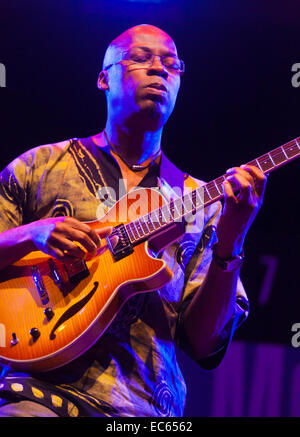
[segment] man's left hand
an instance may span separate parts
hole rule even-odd
[[[235,167],[228,170],[226,174],[226,180],[223,184],[224,200],[225,202],[221,217],[217,228],[218,242],[215,247],[217,255],[223,258],[229,258],[241,253],[245,237],[262,204],[266,185],[267,177],[261,170],[254,166],[248,165],[243,165],[240,167]]]

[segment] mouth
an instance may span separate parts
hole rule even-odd
[[[167,91],[168,91],[166,87],[161,83],[155,82],[157,83],[153,83],[146,85],[146,88],[150,88],[155,90],[167,93]]]

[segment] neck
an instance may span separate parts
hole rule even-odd
[[[108,119],[105,129],[108,139],[114,146],[115,150],[131,164],[140,164],[151,158],[159,152],[161,147],[162,128],[155,131],[146,131],[136,127],[132,129],[124,126],[125,125],[120,126],[109,122]]]

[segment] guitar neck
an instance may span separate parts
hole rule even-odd
[[[152,237],[176,222],[181,221],[187,216],[195,213],[199,210],[206,207],[215,202],[224,199],[222,185],[227,176],[223,175],[190,192],[170,201],[171,202],[125,225],[125,227],[132,244],[135,245]],[[260,169],[263,173],[267,174],[279,168],[300,156],[300,137],[299,137],[247,163]]]

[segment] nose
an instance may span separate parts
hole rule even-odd
[[[162,64],[161,57],[158,55],[153,55],[152,63],[149,67],[149,73],[153,75],[156,74],[157,74],[165,78],[168,77],[168,73],[169,74],[166,68],[163,63]]]

